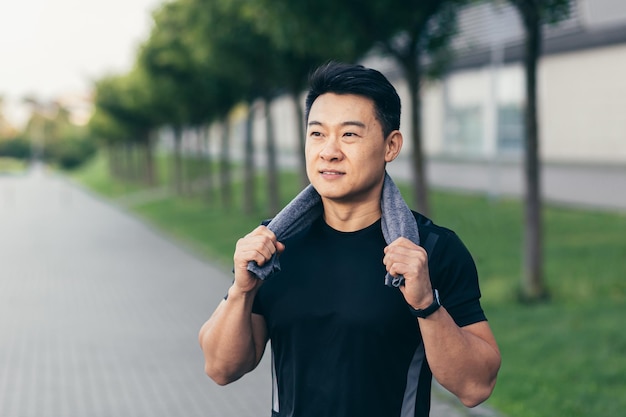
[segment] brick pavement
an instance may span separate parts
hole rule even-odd
[[[204,375],[202,357],[197,341],[197,332],[226,290],[228,283],[227,275],[171,243],[141,222],[58,179],[36,174],[28,177],[0,177],[0,417],[221,416],[245,417],[268,416],[270,405],[269,372],[266,365],[231,386],[220,388]]]
[[[28,175],[16,177],[0,176],[0,416],[5,417],[171,417],[220,416],[245,417],[268,416],[270,407],[270,365],[265,358],[258,369],[228,387],[219,387],[204,375],[202,357],[197,341],[197,332],[230,284],[228,275],[161,236],[158,232],[124,212],[57,178],[36,171]],[[436,396],[432,416],[437,417],[476,416],[477,411],[460,410],[454,401]]]

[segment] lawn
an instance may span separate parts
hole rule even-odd
[[[23,161],[17,159],[5,157],[0,157],[0,174],[9,173],[18,173],[22,172],[27,168],[27,164]]]
[[[432,191],[433,220],[456,231],[474,255],[480,275],[484,307],[501,349],[503,361],[496,390],[487,403],[509,417],[561,417],[618,416],[626,414],[626,334],[622,322],[626,314],[626,214],[551,207],[544,208],[545,236],[545,276],[551,294],[550,301],[529,305],[518,302],[521,266],[522,208],[520,201],[505,199],[493,200],[486,197]],[[134,204],[129,208],[228,270],[235,241],[248,232],[269,214],[259,210],[259,214],[243,215],[235,202],[232,208],[222,209],[217,198],[209,205],[204,198],[183,198],[170,196]],[[109,179],[103,162],[95,162],[81,171],[77,177],[82,183],[112,198],[138,190],[138,186],[131,186]],[[287,173],[281,182],[283,199],[285,203],[298,192],[297,178]],[[400,184],[402,190],[408,197],[408,189]],[[238,187],[234,194],[239,196],[243,193]]]

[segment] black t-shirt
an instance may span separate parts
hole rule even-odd
[[[272,346],[274,386],[273,417],[336,417],[427,416],[430,406],[431,373],[426,362],[417,319],[412,316],[400,291],[384,285],[385,269],[382,261],[385,244],[379,221],[360,231],[346,233],[333,230],[320,218],[308,230],[285,242],[286,248],[280,259],[282,271],[262,285],[255,299],[253,312],[264,316]],[[430,240],[429,267],[433,287],[439,290],[442,303],[460,326],[485,320],[479,301],[480,294],[475,266],[470,254],[455,234],[449,230],[436,226],[425,217],[415,213],[422,243]]]

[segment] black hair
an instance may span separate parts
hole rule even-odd
[[[382,126],[383,134],[385,139],[393,131],[399,129],[400,125],[401,101],[395,89],[385,76],[378,71],[359,65],[348,64],[332,61],[317,68],[311,75],[309,79],[309,89],[305,103],[305,121],[308,122],[309,114],[314,101],[321,95],[326,93],[343,94],[354,94],[371,99],[374,103],[376,117]]]

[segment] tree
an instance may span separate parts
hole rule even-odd
[[[525,158],[524,167],[526,190],[524,211],[525,215],[525,227],[522,293],[522,299],[529,301],[536,301],[546,298],[548,294],[543,275],[543,229],[541,213],[542,206],[540,185],[541,169],[539,146],[539,129],[537,115],[537,66],[542,44],[542,24],[555,22],[568,15],[570,7],[570,0],[509,0],[519,12],[525,31],[525,52],[524,61],[526,85],[525,132]]]
[[[411,13],[401,13],[401,6],[391,8],[397,11],[393,14],[389,13],[387,23],[390,29],[396,31],[391,37],[384,38],[382,34],[379,40],[383,50],[394,57],[403,70],[405,79],[409,88],[411,133],[414,204],[425,216],[430,214],[430,204],[428,192],[428,185],[423,148],[421,84],[426,75],[433,77],[440,76],[448,60],[447,48],[449,41],[456,31],[456,10],[460,4],[467,3],[463,0],[431,0],[421,2],[419,8],[417,4]],[[425,62],[428,58],[429,64],[425,69]]]
[[[308,54],[349,62],[363,56],[374,47],[392,56],[403,70],[403,75],[409,87],[412,137],[415,205],[424,215],[430,212],[422,141],[420,86],[424,74],[437,74],[445,61],[447,43],[456,30],[455,9],[466,0],[426,0],[414,3],[407,7],[407,2],[403,0],[381,2],[377,0],[357,2],[340,2],[333,0],[286,2],[279,0],[247,0],[258,5],[255,11],[257,25],[271,35],[276,44],[302,55]],[[430,67],[424,70],[426,63]]]
[[[153,104],[159,109],[157,117],[163,125],[168,124],[172,127],[174,135],[173,180],[174,189],[177,194],[182,194],[184,189],[182,171],[181,143],[182,139],[182,127],[185,118],[184,111],[176,86],[178,80],[184,78],[179,71],[179,58],[184,52],[176,33],[184,28],[180,8],[174,1],[165,4],[153,13],[154,25],[149,38],[141,47],[137,61],[139,66],[144,69],[148,76]]]
[[[31,158],[31,147],[29,143],[20,136],[18,130],[14,127],[12,125],[3,114],[4,97],[0,94],[0,158],[5,157],[20,159],[25,161]]]
[[[277,212],[280,204],[279,197],[278,171],[273,123],[269,110],[281,84],[281,65],[287,64],[277,58],[281,52],[276,50],[267,35],[259,33],[245,17],[246,10],[238,0],[207,1],[195,0],[203,4],[201,10],[203,23],[199,30],[205,29],[202,37],[208,49],[207,60],[212,66],[213,73],[229,81],[230,85],[237,85],[242,94],[242,99],[249,105],[244,140],[244,211],[250,213],[255,210],[256,200],[254,145],[252,123],[257,100],[262,99],[267,110],[265,114],[267,150],[267,183],[268,209],[273,215]]]
[[[131,72],[125,75],[112,75],[104,77],[95,83],[95,97],[96,113],[103,113],[94,120],[99,123],[105,121],[104,114],[115,121],[115,129],[110,121],[101,124],[100,131],[96,126],[96,132],[117,134],[117,137],[109,138],[109,145],[118,144],[125,148],[126,174],[133,178],[140,176],[146,184],[151,185],[155,184],[152,132],[159,124],[152,107],[151,90],[148,85],[146,75],[136,66]],[[143,173],[140,173],[133,155],[133,149],[135,145],[141,146],[143,153]],[[117,153],[111,152],[110,157],[116,158]],[[112,161],[111,166],[120,167]]]
[[[237,9],[232,8],[228,1],[206,0],[179,0],[165,4],[155,15],[156,25],[148,41],[142,49],[140,60],[154,77],[156,85],[167,85],[167,99],[174,107],[165,121],[175,128],[177,148],[180,144],[180,133],[185,126],[197,126],[221,119],[225,134],[222,143],[221,175],[224,201],[230,201],[230,192],[224,187],[230,187],[230,176],[226,170],[228,163],[224,160],[228,155],[228,112],[242,99],[250,104],[258,97],[267,97],[273,83],[272,71],[268,69],[273,61],[265,59],[271,54],[262,39],[256,36],[249,26],[240,21]],[[254,204],[255,188],[253,184],[254,163],[245,163],[246,174],[245,211],[252,211]],[[252,160],[252,151],[249,145],[247,160]]]
[[[108,156],[108,160],[109,172],[112,177],[121,177],[123,170],[120,163],[120,158],[116,158],[116,151],[115,147],[124,140],[131,137],[133,133],[129,133],[127,127],[123,125],[115,119],[105,110],[100,107],[96,103],[94,111],[87,125],[90,136],[106,149]]]
[[[384,19],[391,32],[381,32],[377,41],[383,51],[394,58],[401,68],[409,89],[412,156],[414,204],[423,214],[430,215],[430,202],[428,196],[428,184],[423,147],[421,84],[427,76],[438,77],[449,60],[447,45],[456,31],[456,9],[466,2],[462,0],[431,0],[421,2],[408,11],[404,10],[401,5],[389,6],[389,10]]]
[[[46,132],[46,144],[44,149],[43,156],[46,162],[53,163],[64,169],[75,169],[88,159],[94,154],[96,149],[92,140],[88,137],[86,127],[75,124],[71,119],[71,112],[61,103],[57,102],[53,102],[50,107]]]
[[[259,33],[270,37],[275,74],[281,86],[290,97],[296,113],[298,133],[296,137],[299,160],[299,167],[302,188],[308,184],[304,151],[306,129],[304,125],[304,110],[301,96],[306,87],[309,74],[318,66],[331,59],[349,62],[353,62],[371,47],[370,39],[365,40],[361,37],[345,36],[345,29],[339,29],[344,22],[348,24],[349,20],[339,18],[335,11],[336,2],[321,2],[319,6],[312,1],[286,2],[278,0],[227,0],[239,8],[244,19],[254,26]],[[323,21],[321,27],[316,26],[317,21]],[[308,20],[315,16],[315,22]]]

